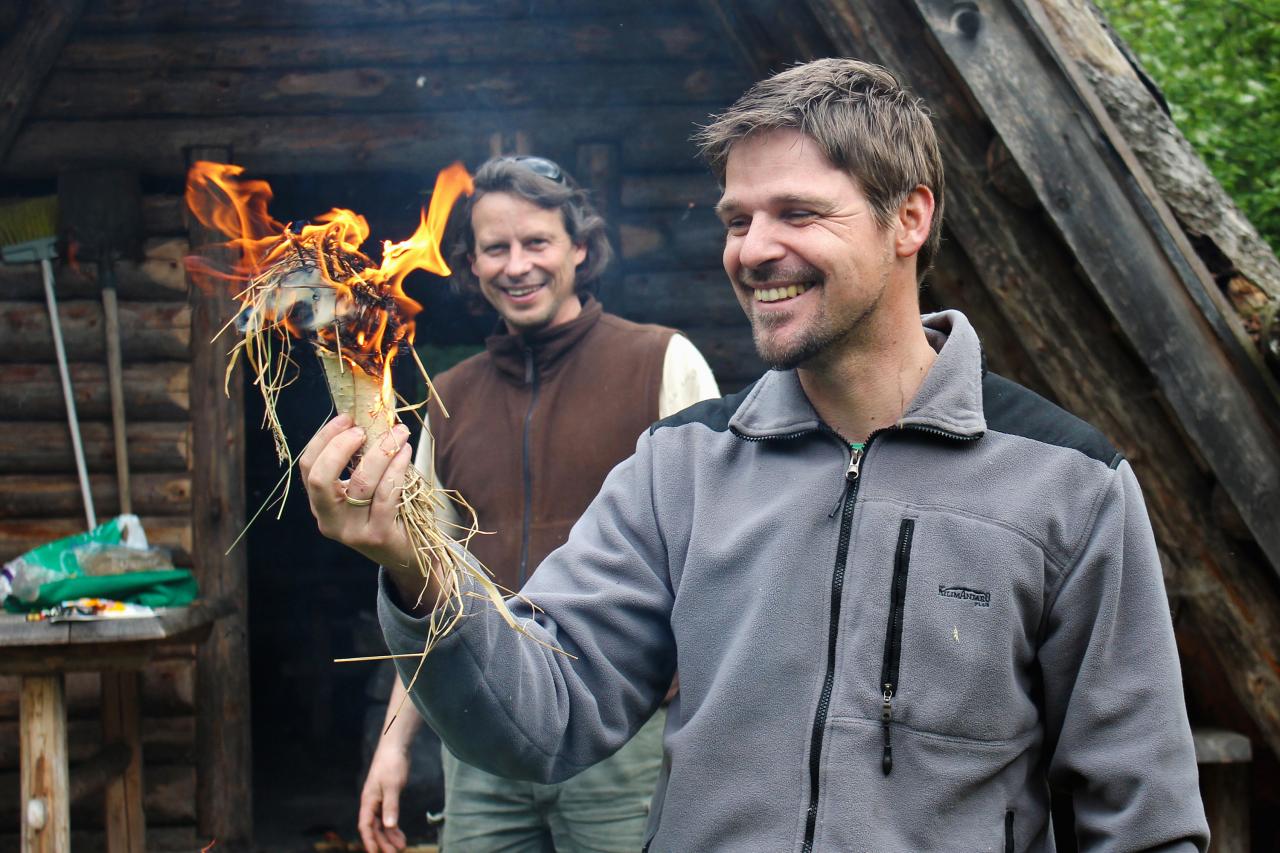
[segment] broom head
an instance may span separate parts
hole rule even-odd
[[[56,257],[55,245],[58,221],[58,208],[56,195],[29,199],[0,207],[0,250],[6,263],[29,263]]]

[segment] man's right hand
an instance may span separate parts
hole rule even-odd
[[[341,479],[342,474],[363,444],[364,434],[345,413],[327,422],[311,439],[297,461],[312,511],[322,534],[350,547],[383,566],[388,572],[406,608],[415,613],[423,608],[413,606],[423,591],[424,581],[407,535],[397,519],[402,490],[412,453],[407,441],[409,430],[403,425],[398,425],[383,438],[380,446],[372,448],[363,455],[347,481]],[[368,505],[353,505],[347,498],[358,501],[371,500]],[[434,601],[433,595],[425,595],[423,601]]]
[[[375,751],[361,795],[358,822],[358,828],[366,853],[395,853],[406,848],[406,836],[399,826],[399,799],[408,779],[410,762],[406,749],[383,740]]]

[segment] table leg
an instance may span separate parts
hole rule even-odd
[[[61,673],[50,675],[27,675],[22,678],[20,703],[21,809],[22,853],[61,853],[70,849],[70,834],[65,692]]]
[[[142,772],[142,752],[140,732],[139,675],[138,671],[102,672],[102,695],[104,743],[122,742],[128,746],[132,757],[124,772],[107,784],[105,798],[107,853],[145,853],[145,821],[143,809]]]

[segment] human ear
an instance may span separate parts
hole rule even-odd
[[[935,205],[934,197],[930,189],[923,185],[918,185],[904,198],[897,212],[895,234],[895,250],[899,257],[909,257],[916,254],[928,239],[932,222]]]
[[[466,256],[471,272],[479,279],[479,275],[477,270],[476,255],[473,253],[468,253]]]
[[[574,244],[574,265],[575,269],[585,261],[588,251],[585,244]]]

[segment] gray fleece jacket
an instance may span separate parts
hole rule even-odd
[[[1205,850],[1207,833],[1167,602],[1147,512],[1130,466],[1097,431],[1018,385],[984,371],[978,339],[964,315],[950,311],[925,318],[926,331],[939,356],[897,427],[875,433],[860,453],[820,422],[793,372],[770,372],[745,392],[700,404],[654,425],[610,477],[565,544],[542,564],[523,591],[541,610],[520,607],[534,636],[569,653],[560,655],[511,631],[482,604],[426,659],[412,696],[426,719],[462,760],[497,773],[546,781],[565,779],[616,751],[653,714],[677,669],[682,687],[668,714],[662,778],[653,803],[648,847],[652,851],[1052,851],[1048,782],[1072,791],[1081,850]],[[402,612],[384,579],[379,592],[379,615],[392,653],[421,651],[426,625]],[[418,661],[400,660],[402,674],[412,674]]]

